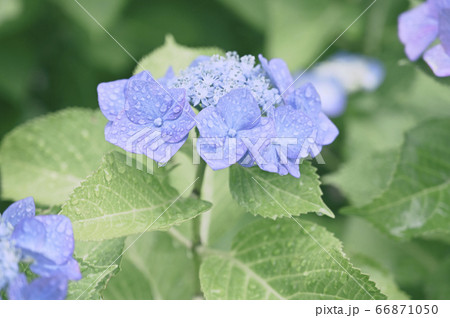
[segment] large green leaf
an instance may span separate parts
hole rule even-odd
[[[177,44],[172,35],[167,35],[163,46],[158,48],[146,56],[142,58],[134,70],[134,74],[138,73],[144,70],[150,71],[153,76],[157,78],[162,77],[166,72],[169,66],[172,66],[173,70],[176,72],[188,67],[191,62],[200,55],[205,55],[210,56],[216,54],[223,54],[222,50],[213,47],[209,48],[191,48]]]
[[[230,253],[221,252],[207,257],[201,267],[200,274],[202,289],[207,299],[384,299],[385,297],[375,286],[368,277],[352,266],[343,253],[340,241],[324,228],[308,222],[290,219],[281,219],[276,221],[270,220],[262,220],[251,224],[242,230],[234,239],[232,249]]]
[[[97,168],[101,161],[102,155],[113,148],[104,138],[104,127],[106,120],[99,111],[73,108],[33,120],[17,128],[7,135],[3,141],[0,150],[1,161],[2,191],[4,199],[18,200],[28,196],[33,196],[36,202],[43,205],[54,205],[62,203],[76,186],[88,175]]]
[[[284,210],[279,208],[279,202],[292,215],[296,216],[310,212],[315,212],[327,215],[333,218],[333,214],[323,202],[321,198],[322,193],[316,170],[309,161],[304,161],[300,166],[301,177],[298,179],[291,176],[281,176],[277,174],[263,171],[257,167],[249,168],[244,168],[238,165],[232,166],[230,172],[230,189],[234,199],[243,207],[250,212],[256,215],[273,218],[290,216]]]
[[[373,280],[380,291],[390,300],[405,300],[409,299],[408,295],[398,288],[398,287],[391,272],[390,272],[380,264],[376,261],[371,258],[361,254],[355,254],[351,256],[351,262],[357,267],[364,273],[370,276],[371,280]]]
[[[380,229],[396,237],[403,238],[409,238],[421,236],[432,237],[441,236],[447,236],[450,231],[450,165],[447,159],[450,155],[450,150],[447,145],[450,135],[450,119],[436,119],[424,123],[408,132],[405,137],[405,141],[402,147],[398,164],[393,175],[392,181],[385,192],[371,203],[357,208],[350,208],[344,209],[344,213],[359,215],[367,219]]]
[[[77,240],[101,240],[141,233],[145,231],[164,230],[188,220],[211,208],[211,203],[193,198],[183,198],[168,182],[163,176],[147,173],[145,166],[142,171],[126,164],[126,158],[124,154],[114,152],[106,155],[99,169],[82,183],[80,187],[76,188],[68,200],[64,205],[61,213],[69,217],[72,221],[75,236]]]
[[[67,299],[101,299],[102,293],[109,281],[119,270],[119,264],[121,259],[121,255],[124,247],[124,238],[115,239],[96,242],[87,242],[75,241],[75,251],[74,256],[79,263],[83,278],[81,280],[69,283],[69,287]]]
[[[140,237],[129,237],[128,242],[129,247],[126,251],[121,266],[121,272],[115,277],[111,281],[104,295],[106,299],[183,299],[192,299],[195,294],[195,280],[198,277],[194,271],[194,266],[193,259],[191,255],[190,247],[182,244],[167,233],[161,232],[152,232],[144,234]]]
[[[387,151],[375,152],[368,155],[358,155],[343,164],[337,172],[326,176],[323,179],[326,184],[331,184],[339,188],[341,192],[345,195],[352,205],[359,206],[369,203],[376,197],[380,195],[386,188],[390,181],[398,159],[398,150],[389,150]]]

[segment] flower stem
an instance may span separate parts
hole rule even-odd
[[[203,298],[200,283],[199,277],[199,273],[201,262],[201,257],[199,253],[198,254],[198,249],[201,245],[200,226],[201,228],[201,214],[192,220],[193,240],[191,251],[193,256],[194,266],[194,273],[195,277],[194,281],[196,282],[195,291],[195,298]],[[196,180],[191,196],[200,199],[201,197],[201,192],[203,184],[206,167],[206,162],[202,159],[200,159],[200,163],[197,168],[196,175]]]

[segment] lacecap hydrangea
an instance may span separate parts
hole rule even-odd
[[[240,57],[232,51],[223,56],[200,56],[192,62],[190,66],[176,74],[169,68],[165,76],[156,81],[149,71],[144,71],[127,79],[99,84],[98,89],[99,107],[109,121],[105,129],[105,139],[129,152],[143,154],[164,165],[181,147],[194,127],[198,128],[197,152],[213,170],[222,169],[237,163],[245,167],[258,166],[263,170],[284,175],[289,174],[300,178],[299,165],[302,158],[318,156],[324,145],[330,144],[338,136],[338,130],[322,111],[320,97],[313,85],[308,83],[297,88],[285,62],[280,59],[267,60],[259,55],[260,64],[250,55]]]
[[[423,58],[431,68],[436,76],[443,77],[450,76],[450,0],[428,0],[423,3],[399,16],[399,38],[404,45],[406,54],[410,60],[414,61],[424,54]],[[435,40],[439,40],[437,44],[429,48]]]
[[[35,207],[33,198],[29,197],[14,203],[6,209],[0,217],[0,292],[4,290],[8,299],[15,300],[30,300],[65,299],[67,292],[68,281],[82,279],[78,263],[72,256],[74,249],[74,240],[72,226],[70,220],[62,215],[43,215],[35,216]],[[29,280],[21,268],[29,268],[36,278]]]

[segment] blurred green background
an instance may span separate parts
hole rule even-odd
[[[334,144],[323,151],[327,165],[318,167],[322,176],[330,172],[342,171],[335,183],[341,182],[340,192],[330,185],[323,185],[324,200],[337,215],[335,221],[310,215],[304,218],[324,224],[342,240],[346,250],[356,262],[360,254],[368,255],[380,262],[403,291],[413,298],[442,298],[449,294],[448,283],[449,245],[420,239],[405,243],[394,241],[376,231],[366,221],[338,214],[339,207],[356,202],[350,180],[359,186],[366,183],[369,189],[374,180],[366,180],[366,174],[378,175],[376,169],[361,165],[354,171],[352,162],[364,162],[365,158],[380,157],[401,145],[404,132],[425,118],[449,115],[449,100],[448,87],[443,88],[405,59],[403,48],[397,37],[397,16],[411,6],[409,0],[309,0],[39,0],[0,0],[0,139],[15,127],[31,118],[72,106],[98,108],[96,89],[98,83],[129,77],[136,64],[132,57],[138,60],[163,43],[166,34],[172,34],[178,43],[189,46],[217,46],[227,51],[233,50],[242,55],[263,53],[268,57],[282,57],[293,71],[307,68],[323,52],[322,60],[337,51],[343,50],[367,55],[380,59],[388,70],[386,80],[376,93],[357,93],[350,98],[347,111],[343,116],[334,120],[340,129],[340,135]],[[129,52],[130,56],[94,21],[93,17]],[[434,283],[441,281],[444,292],[437,294]],[[364,187],[358,195],[367,200]],[[345,164],[353,168],[339,170]],[[79,5],[91,13],[90,17]],[[341,35],[339,39],[327,50],[330,45]],[[354,22],[367,9],[361,18]]]

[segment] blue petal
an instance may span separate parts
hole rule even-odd
[[[125,90],[128,80],[127,78],[120,80],[104,83],[99,84],[97,88],[98,98],[99,105],[101,110],[105,117],[109,120],[114,120],[120,112],[124,109],[125,105]]]
[[[50,260],[56,264],[63,264],[72,256],[74,249],[74,242],[72,226],[70,220],[66,217],[62,215],[43,215],[24,220],[15,227],[12,238],[15,242],[17,247],[21,248],[24,254],[35,258],[38,263],[40,259],[44,261]]]
[[[441,77],[445,77],[450,76],[450,56],[445,51],[444,47],[441,45],[437,45],[429,50],[424,54],[424,59],[433,71],[436,76]]]
[[[226,168],[242,159],[247,152],[247,148],[240,138],[221,137],[217,136],[215,137],[202,137],[197,140],[197,150],[200,155],[214,171]]]
[[[0,239],[0,291],[13,279],[19,274],[20,251],[14,248],[13,244],[9,240],[5,240]]]
[[[197,127],[199,130],[201,137],[212,137],[219,136],[223,137],[226,136],[229,129],[225,120],[219,113],[215,107],[208,107],[201,110],[195,118],[197,123]]]
[[[276,145],[269,145],[265,150],[262,155],[263,160],[257,162],[258,165],[262,170],[270,172],[277,173],[283,176],[289,174],[297,178],[300,178],[299,164],[295,163],[295,160],[291,160],[286,158],[286,156],[280,157],[280,147]]]
[[[3,220],[7,223],[9,223],[14,227],[21,221],[26,218],[33,217],[35,214],[35,206],[34,201],[32,197],[28,197],[18,201],[10,205],[4,212],[2,216]]]
[[[308,116],[312,118],[316,118],[321,111],[321,100],[319,94],[315,88],[311,83],[307,83],[296,89],[290,96],[288,100],[290,105],[296,109],[300,109]]]
[[[438,22],[436,17],[428,2],[426,2],[418,6],[411,10],[404,13],[399,16],[399,37],[401,41],[405,46],[405,51],[409,59],[413,61],[417,60],[428,46],[435,40],[438,35]]]
[[[187,139],[188,135],[180,141],[175,143],[167,143],[164,139],[160,130],[152,126],[139,125],[134,123],[129,120],[125,112],[121,112],[115,121],[107,124],[105,128],[105,132],[106,140],[116,145],[129,152],[139,154],[143,154],[160,163],[165,163],[178,151]]]
[[[171,65],[167,70],[165,74],[162,78],[158,79],[158,82],[165,87],[167,87],[168,82],[171,80],[175,78],[175,74],[173,69]]]
[[[35,279],[28,285],[25,275],[21,274],[17,278],[8,288],[8,298],[12,300],[62,300],[66,298],[68,281],[64,277],[58,276],[39,278]]]
[[[151,76],[147,71],[144,71],[130,78],[125,92],[126,100],[126,104],[125,108],[128,117],[133,123],[141,125],[147,125],[155,123],[155,121],[163,118],[170,108],[175,107],[184,107],[185,91],[184,89],[166,89]]]
[[[249,129],[257,125],[261,114],[260,109],[250,90],[243,88],[234,89],[234,90],[220,98],[216,107],[218,113],[223,117],[228,128],[231,128],[237,131],[240,130]]]
[[[312,135],[316,123],[300,109],[295,109],[289,105],[284,105],[278,107],[275,111],[275,116],[274,118],[277,136],[280,143],[286,143],[288,152],[288,158],[295,159],[299,158],[300,151],[305,147],[305,140]]]
[[[69,280],[78,280],[82,278],[78,262],[74,258],[69,258],[69,260],[62,264],[56,264],[52,262],[43,260],[34,263],[29,267],[34,273],[44,277],[48,277],[58,275],[62,276]]]
[[[281,59],[277,58],[273,59],[268,62],[261,54],[258,56],[262,66],[274,84],[278,89],[283,96],[287,97],[292,93],[294,89],[293,85],[294,81],[286,63]]]
[[[186,103],[183,109],[177,105],[171,108],[168,113],[164,118],[164,122],[161,128],[162,138],[167,142],[173,143],[178,142],[185,138],[189,133],[191,129],[195,126],[195,113],[190,106]],[[173,118],[173,120],[168,120]]]
[[[318,128],[316,142],[319,145],[327,145],[332,143],[335,139],[338,136],[339,132],[337,128],[325,114],[321,113],[322,114],[319,114],[318,124]]]
[[[450,9],[442,9],[439,13],[439,36],[441,43],[445,50],[448,56],[449,54],[450,56]]]
[[[45,251],[46,241],[46,230],[44,225],[35,218],[28,218],[23,220],[18,224],[16,226],[11,236],[11,240],[16,243],[15,244],[17,248],[21,248],[24,256],[30,256],[34,258],[43,256],[41,254]]]

